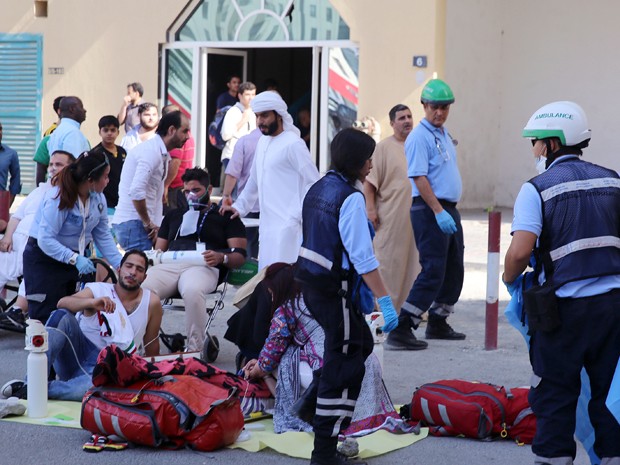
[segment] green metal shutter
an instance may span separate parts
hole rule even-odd
[[[29,34],[0,34],[0,120],[3,126],[3,142],[10,146],[18,152],[20,162],[22,187],[22,193],[28,193],[34,188],[35,172],[35,165],[33,157],[41,138],[41,124],[40,120],[42,92],[42,36]]]

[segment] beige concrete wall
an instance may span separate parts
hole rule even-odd
[[[456,98],[446,125],[453,137],[459,141],[457,148],[460,169],[463,180],[463,197],[460,205],[467,207],[487,207],[495,205],[496,180],[500,168],[502,149],[500,145],[500,119],[502,90],[501,61],[502,56],[501,3],[494,0],[448,0],[446,11],[446,67],[445,78],[453,90]]]
[[[43,83],[42,124],[45,129],[54,119],[52,100],[59,95],[76,95],[81,97],[87,110],[87,118],[82,127],[85,134],[93,145],[99,142],[97,123],[99,118],[106,114],[117,114],[121,106],[127,83],[137,81],[144,85],[146,101],[156,101],[158,96],[158,43],[165,42],[165,31],[185,5],[188,0],[133,0],[129,1],[111,0],[50,0],[48,6],[49,13],[47,18],[34,18],[32,0],[6,0],[11,2],[11,7],[2,9],[0,17],[0,31],[8,33],[31,33],[43,35]],[[64,67],[64,75],[48,75],[48,67]]]
[[[522,0],[518,2],[489,0],[448,0],[447,11],[446,76],[455,89],[457,101],[451,116],[451,130],[466,135],[467,140],[460,152],[465,184],[464,199],[471,206],[486,206],[489,202],[502,206],[512,206],[522,183],[536,174],[529,141],[522,139],[520,133],[532,113],[543,104],[557,100],[574,100],[585,108],[593,134],[592,143],[583,155],[585,159],[619,170],[620,165],[615,138],[617,122],[615,115],[620,61],[613,59],[613,51],[620,41],[616,18],[620,15],[620,3],[613,0],[598,1],[595,7],[578,0]]]
[[[443,25],[443,17],[442,10],[445,0],[393,0],[379,4],[374,0],[332,0],[332,4],[339,12],[350,27],[352,40],[358,43],[360,48],[359,91],[359,116],[372,116],[380,122],[382,129],[382,138],[392,134],[388,116],[389,109],[400,102],[411,106],[416,122],[424,116],[419,99],[424,80],[430,78],[436,72],[443,75],[443,34],[439,34]],[[422,69],[413,67],[413,56],[426,55],[428,59],[428,68]]]

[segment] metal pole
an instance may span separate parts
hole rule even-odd
[[[487,284],[486,303],[485,334],[485,350],[497,350],[498,323],[498,304],[499,282],[499,264],[501,217],[501,212],[497,211],[489,211],[488,220],[489,225],[488,234]]]

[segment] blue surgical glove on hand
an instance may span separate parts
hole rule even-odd
[[[439,226],[443,233],[448,234],[452,234],[457,231],[457,227],[455,222],[451,215],[445,210],[442,210],[441,212],[435,215],[436,220]]]
[[[503,281],[503,277],[502,276],[502,280],[508,291],[511,296],[521,287],[523,278],[523,275],[519,275],[515,280],[509,283]]]
[[[393,330],[397,327],[398,323],[398,315],[394,307],[390,296],[386,295],[377,299],[377,301],[382,312],[385,322],[384,326],[381,328],[383,332],[387,333]]]
[[[80,275],[84,275],[93,273],[97,270],[91,260],[81,255],[76,258],[76,265],[75,265],[78,270]]]

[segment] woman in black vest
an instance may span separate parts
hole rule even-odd
[[[371,234],[361,185],[372,166],[371,157],[376,144],[370,136],[352,129],[345,129],[336,135],[331,145],[332,170],[310,188],[303,202],[303,241],[297,266],[297,279],[301,282],[303,297],[312,314],[325,331],[325,351],[322,372],[315,372],[315,380],[295,407],[300,415],[307,415],[308,410],[315,410],[313,425],[315,439],[311,465],[329,465],[347,463],[336,451],[338,435],[350,422],[364,374],[364,360],[372,352],[373,340],[363,314],[371,312],[375,306],[373,296],[380,296],[378,302],[385,319],[384,331],[389,332],[397,326],[397,314],[378,270],[379,264],[374,255]]]

